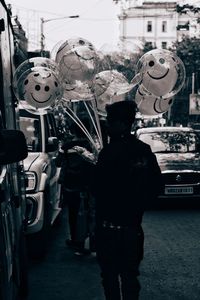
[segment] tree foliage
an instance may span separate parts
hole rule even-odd
[[[200,8],[192,5],[187,4],[181,5],[177,4],[176,9],[176,11],[180,14],[187,14],[189,11],[194,13],[195,14],[200,12]]]
[[[197,93],[200,88],[200,39],[194,37],[190,38],[186,36],[181,40],[183,41],[178,41],[174,43],[173,48],[168,50],[176,51],[177,56],[183,61],[186,71],[186,78],[184,86],[181,90],[175,97],[173,106],[171,110],[171,117],[174,123],[180,123],[186,126],[188,123],[199,122],[200,116],[198,115],[189,115],[189,97],[192,92]],[[194,74],[194,90],[192,90],[192,84],[193,86],[192,78],[192,74]]]
[[[174,48],[176,49],[176,53],[180,58],[183,62],[185,66],[186,70],[187,76],[189,76],[193,73],[196,73],[200,71],[200,39],[199,39],[195,37],[190,38],[186,36],[184,37],[183,37],[182,41],[178,41],[174,43]]]

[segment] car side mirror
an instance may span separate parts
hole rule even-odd
[[[58,146],[59,142],[57,137],[49,137],[48,140],[46,147],[46,151],[49,152],[53,152],[57,150],[58,148]]]
[[[18,162],[25,159],[28,155],[28,151],[25,137],[22,131],[18,130],[9,130],[3,129],[1,130],[0,131],[0,165],[10,164],[11,163]]]

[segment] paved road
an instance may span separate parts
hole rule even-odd
[[[142,287],[140,300],[200,300],[200,210],[179,210],[167,210],[149,211],[144,214],[143,226],[145,234],[145,256],[140,269],[141,273],[140,280]],[[28,300],[104,300],[99,278],[99,271],[95,257],[77,257],[65,246],[64,241],[66,233],[65,228],[65,214],[62,215],[61,222],[61,226],[53,228],[51,236],[52,240],[50,244],[48,253],[44,261],[38,263],[30,261],[30,295]]]

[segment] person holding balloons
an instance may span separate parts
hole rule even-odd
[[[97,259],[101,270],[102,282],[106,300],[131,300],[139,298],[140,285],[138,279],[140,263],[143,257],[143,248],[144,236],[141,224],[144,211],[158,195],[162,186],[161,181],[161,172],[155,156],[148,145],[138,140],[135,136],[131,134],[131,128],[135,119],[136,109],[136,105],[134,101],[124,100],[106,106],[107,116],[107,128],[110,138],[110,142],[103,147],[99,154],[98,161],[94,169],[92,191],[95,198],[96,224],[95,238]]]

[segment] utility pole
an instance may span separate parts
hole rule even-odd
[[[40,46],[41,56],[45,55],[44,54],[45,42],[44,43],[45,38],[44,31],[44,23],[48,23],[47,22],[59,20],[71,18],[71,19],[74,18],[78,18],[81,16],[77,15],[72,15],[68,16],[60,17],[56,18],[48,19],[41,18],[40,21],[41,21],[40,26],[41,24],[40,29]]]

